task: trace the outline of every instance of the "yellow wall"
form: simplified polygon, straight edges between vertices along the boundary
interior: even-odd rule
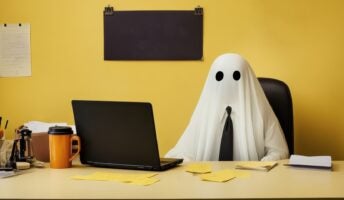
[[[336,159],[344,159],[344,77],[344,11],[344,1],[340,0],[176,0],[119,0],[115,1],[93,0],[0,0],[0,23],[31,23],[31,31],[32,77],[0,78],[0,115],[10,120],[7,136],[12,135],[15,127],[29,120],[54,121],[64,121],[73,124],[73,118],[70,100],[76,99],[148,101],[153,102],[161,154],[165,152],[175,144],[186,126],[201,92],[206,75],[214,58],[220,54],[227,52],[238,52],[248,59],[258,76],[273,77],[283,80],[291,87],[294,103],[295,127],[295,153],[310,155],[329,154]],[[103,61],[103,8],[109,4],[114,6],[116,10],[155,10],[192,9],[198,5],[204,7],[204,61]]]

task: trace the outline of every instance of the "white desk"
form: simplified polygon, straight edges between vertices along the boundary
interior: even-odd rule
[[[74,180],[69,177],[76,175],[86,175],[97,171],[106,172],[116,172],[147,173],[143,171],[135,171],[101,168],[86,167],[79,165],[75,165],[69,169],[52,169],[48,168],[40,169],[30,169],[27,173],[10,178],[0,179],[0,198],[23,199],[65,199],[137,199],[239,199],[276,198],[344,198],[344,161],[333,161],[333,171],[317,169],[287,167],[281,164],[288,162],[284,160],[276,167],[269,172],[255,171],[250,171],[251,175],[249,178],[237,178],[224,183],[207,182],[199,180],[200,178],[184,171],[186,163],[179,167],[159,173],[157,177],[161,181],[149,186],[140,186],[108,181],[86,181]],[[226,169],[233,169],[236,162],[212,162],[213,170]]]

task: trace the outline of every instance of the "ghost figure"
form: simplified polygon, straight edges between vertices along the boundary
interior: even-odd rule
[[[179,157],[188,160],[202,161],[203,160],[219,160],[220,149],[222,134],[227,116],[226,108],[229,106],[231,110],[230,116],[233,124],[233,160],[260,160],[265,161],[272,160],[276,160],[288,158],[289,154],[287,144],[283,132],[277,119],[269,103],[259,82],[249,64],[244,58],[237,54],[225,54],[220,56],[213,62],[198,103],[189,123],[183,134],[174,148],[167,153],[165,157]]]

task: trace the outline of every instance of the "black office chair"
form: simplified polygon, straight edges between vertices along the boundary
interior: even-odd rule
[[[292,99],[290,91],[288,86],[282,81],[276,79],[268,78],[258,78],[259,81],[270,104],[275,114],[278,119],[284,133],[288,146],[290,155],[294,153],[294,140],[293,119],[293,112]]]

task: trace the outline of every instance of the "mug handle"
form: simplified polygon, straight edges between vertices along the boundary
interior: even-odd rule
[[[70,163],[80,152],[81,147],[80,144],[80,140],[79,136],[75,135],[72,135],[70,139],[71,145],[72,147],[73,141],[77,141],[78,145],[78,147],[77,152],[73,154],[71,158],[69,158]]]

